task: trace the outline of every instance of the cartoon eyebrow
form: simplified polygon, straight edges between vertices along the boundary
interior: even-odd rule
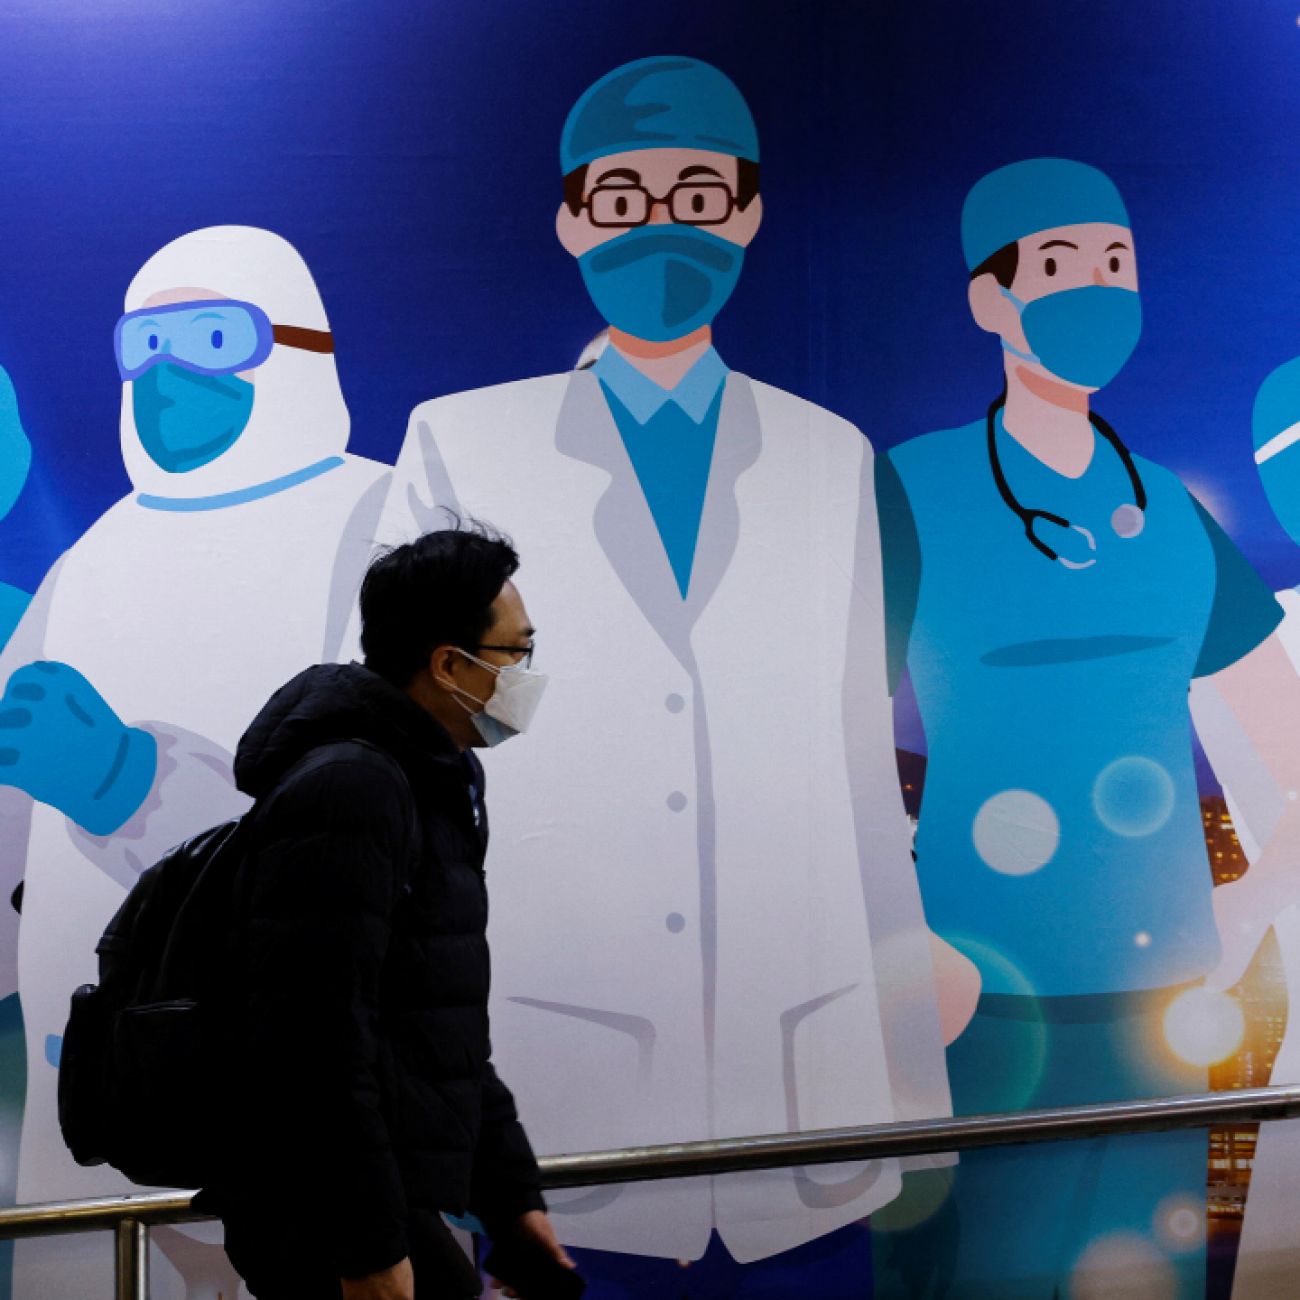
[[[639,185],[641,180],[640,174],[634,170],[623,168],[616,168],[602,174],[597,179],[597,185],[604,184],[612,179],[618,179],[625,180],[632,185]]]
[[[1115,242],[1108,246],[1105,251],[1109,252],[1116,249],[1123,249],[1127,251],[1128,247],[1127,245],[1121,242]]]
[[[1059,246],[1071,248],[1077,251],[1078,247],[1076,244],[1063,240],[1051,240],[1040,246],[1040,251]]]
[[[223,313],[215,311],[207,311],[195,315],[191,318],[193,322],[208,319],[223,320],[227,319]]]
[[[702,165],[695,165],[682,169],[679,173],[679,180],[685,180],[696,175],[708,175],[717,177],[721,180],[721,173],[715,169]]]
[[[132,324],[137,328],[141,329],[151,327],[157,328],[159,322],[154,318],[137,318]]]

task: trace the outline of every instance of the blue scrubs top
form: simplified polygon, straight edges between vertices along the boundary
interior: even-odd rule
[[[1099,435],[1087,473],[1072,481],[1044,466],[998,426],[998,451],[1009,486],[1024,507],[1052,511],[1091,531],[1095,552],[1080,533],[1039,523],[1038,536],[1063,556],[1089,567],[1073,569],[1049,560],[1026,539],[1021,521],[998,494],[987,454],[986,422],[923,436],[876,458],[892,677],[909,667],[930,751],[917,843],[917,867],[929,924],[980,966],[985,992],[1045,996],[1133,992],[1171,986],[1206,975],[1220,954],[1211,906],[1212,885],[1193,766],[1188,691],[1192,677],[1213,674],[1265,640],[1281,620],[1281,607],[1229,538],[1171,472],[1135,456],[1148,499],[1142,533],[1125,540],[1111,526],[1116,507],[1133,503],[1133,488],[1117,452]]]

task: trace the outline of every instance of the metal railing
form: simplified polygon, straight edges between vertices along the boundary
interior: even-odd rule
[[[816,1131],[792,1135],[770,1135],[546,1157],[539,1160],[544,1187],[555,1189],[714,1175],[763,1169],[810,1166],[856,1160],[937,1154],[980,1148],[1300,1118],[1300,1086],[1279,1086],[1180,1097]],[[0,1210],[0,1240],[110,1230],[116,1234],[116,1300],[149,1300],[149,1229],[155,1225],[203,1221],[212,1217],[193,1210],[191,1193],[167,1192],[26,1205]]]

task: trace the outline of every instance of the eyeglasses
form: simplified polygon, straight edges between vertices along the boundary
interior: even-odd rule
[[[735,199],[726,184],[718,182],[685,182],[677,184],[662,197],[655,196],[640,185],[601,185],[593,189],[586,202],[592,225],[604,228],[630,228],[648,224],[655,204],[667,204],[672,222],[698,226],[720,225],[726,222],[734,211]]]
[[[516,666],[521,666],[526,669],[531,668],[536,648],[535,641],[530,641],[526,647],[489,645],[481,644],[476,648],[482,650],[486,649],[509,655],[522,657],[515,660]]]

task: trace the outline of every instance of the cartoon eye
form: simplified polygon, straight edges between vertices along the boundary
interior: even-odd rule
[[[221,330],[214,330],[211,337],[212,345],[214,349],[220,349],[223,345],[223,335]]]
[[[1112,273],[1118,273],[1120,269],[1120,259],[1116,256],[1112,256],[1109,262],[1109,268]]]
[[[158,347],[158,337],[155,333],[148,337],[148,345],[151,350],[156,351]]]
[[[628,211],[628,199],[623,196],[618,196],[615,201],[615,211],[617,216],[625,216]]]
[[[1044,266],[1045,271],[1048,276],[1052,276],[1056,275],[1057,265],[1055,258],[1046,258]]]
[[[704,209],[704,195],[698,193],[693,196],[691,201],[692,211],[697,214],[702,213]]]

